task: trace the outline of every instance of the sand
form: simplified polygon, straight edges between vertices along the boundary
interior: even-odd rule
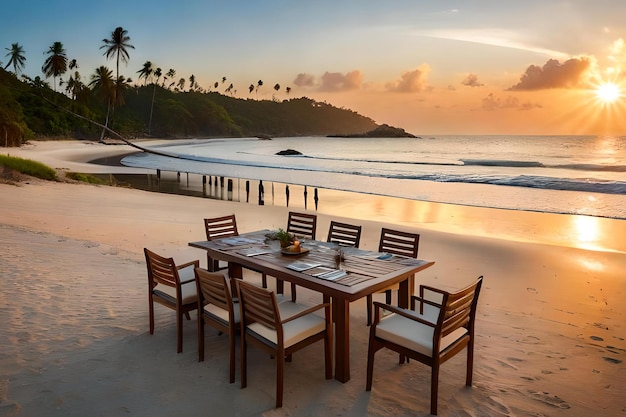
[[[15,185],[0,185],[0,416],[196,416],[200,415],[267,416],[428,416],[430,369],[417,363],[398,365],[396,355],[382,350],[376,356],[373,392],[364,392],[368,332],[364,299],[351,306],[351,380],[346,384],[324,379],[322,344],[308,347],[287,364],[284,408],[274,409],[274,361],[251,347],[248,388],[228,383],[227,337],[207,328],[205,362],[197,362],[196,317],[184,323],[184,353],[176,354],[175,318],[172,311],[157,305],[155,335],[148,333],[147,281],[143,247],[183,262],[197,258],[206,267],[206,255],[186,243],[204,239],[202,218],[236,213],[240,231],[284,227],[287,208],[154,193],[123,188],[31,180]],[[420,258],[434,260],[436,265],[418,274],[417,281],[454,290],[483,274],[485,279],[478,309],[474,387],[464,387],[465,358],[461,354],[443,365],[440,377],[439,416],[626,416],[626,334],[624,221],[399,201],[365,196],[345,201],[335,201],[319,213],[318,228],[323,232],[332,218],[363,224],[362,248],[375,249],[382,225],[421,232]],[[88,159],[133,151],[129,147],[80,142],[41,142],[8,153],[44,162],[56,168],[82,172],[139,171],[84,164]],[[299,301],[317,300],[318,295],[299,288]],[[261,281],[258,276],[247,271],[246,279]]]

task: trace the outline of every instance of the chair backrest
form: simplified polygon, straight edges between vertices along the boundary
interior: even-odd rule
[[[442,302],[438,320],[435,330],[435,334],[442,338],[462,327],[466,328],[471,336],[473,333],[475,316],[479,293],[482,285],[483,278],[481,275],[473,284],[455,293],[440,291],[443,295]],[[420,286],[420,298],[424,296],[423,288],[429,288]]]
[[[242,317],[242,327],[252,323],[257,322],[279,333],[279,341],[282,336],[282,327],[280,324],[280,316],[278,312],[278,306],[275,295],[272,291],[238,279],[237,284]]]
[[[292,233],[297,237],[303,237],[308,238],[314,240],[316,235],[317,216],[313,214],[300,213],[294,212],[289,212],[287,228],[287,232]]]
[[[151,288],[158,283],[173,287],[177,287],[180,282],[179,274],[174,261],[172,258],[165,258],[145,248],[144,251],[148,273],[148,277],[150,282]]]
[[[199,299],[199,305],[203,306],[207,304],[212,304],[230,313],[233,309],[233,303],[231,289],[226,277],[220,273],[215,273],[199,268],[195,268],[197,288],[197,292]]]
[[[237,228],[236,219],[234,214],[230,215],[216,218],[204,219],[207,240],[211,240],[221,238],[235,236],[239,235]]]
[[[384,228],[382,227],[378,251],[416,258],[418,253],[420,235],[416,233],[411,233]]]
[[[334,221],[331,220],[327,241],[339,244],[341,246],[358,247],[360,243],[361,231],[362,227]]]

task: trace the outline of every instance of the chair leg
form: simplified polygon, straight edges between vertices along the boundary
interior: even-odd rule
[[[283,399],[284,370],[284,366],[285,360],[284,361],[285,354],[284,356],[284,350],[277,352],[276,360],[277,372],[276,389],[276,408],[282,407]]]
[[[431,380],[431,408],[430,413],[433,415],[437,415],[437,408],[438,390],[439,368],[440,363],[436,360],[432,367]]]
[[[183,342],[182,337],[182,313],[178,313],[177,316],[177,353],[181,353],[182,351]]]
[[[473,340],[472,340],[468,343],[467,350],[467,365],[466,374],[466,383],[467,387],[472,385],[473,373]]]
[[[235,328],[229,328],[229,354],[230,358],[229,369],[230,383],[234,383],[235,379]]]
[[[279,294],[284,294],[284,281],[282,280],[277,279],[276,282],[276,293]]]
[[[241,376],[241,383],[240,387],[244,389],[247,385],[247,348],[244,331],[241,332],[240,350],[241,360],[240,358]],[[243,328],[243,323],[242,326]]]
[[[202,315],[199,309],[198,314],[198,361],[203,363],[204,359],[204,325]]]
[[[373,296],[370,294],[366,296],[367,312],[367,326],[371,326],[372,320],[373,300]]]
[[[374,328],[370,328],[370,335],[368,347],[367,367],[366,384],[366,391],[371,391],[373,379],[374,356],[376,351],[374,336],[372,334]]]
[[[154,305],[152,299],[153,298],[150,298],[149,307],[149,326],[150,334],[154,334]]]
[[[267,275],[264,273],[263,272],[261,276],[262,284],[262,288],[267,288]]]

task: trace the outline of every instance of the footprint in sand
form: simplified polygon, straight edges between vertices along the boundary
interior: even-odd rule
[[[601,337],[597,336],[590,336],[590,340],[591,339],[595,341],[603,341],[605,340]]]
[[[610,363],[615,364],[621,364],[623,361],[619,359],[608,357],[603,357],[604,360]]]
[[[562,409],[570,409],[571,407],[566,401],[562,399],[557,396],[553,396],[546,392],[528,391],[530,397],[551,406]]]

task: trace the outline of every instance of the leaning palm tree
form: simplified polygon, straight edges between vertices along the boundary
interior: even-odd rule
[[[114,55],[116,58],[116,79],[119,79],[119,66],[120,60],[127,64],[129,57],[128,49],[134,49],[134,46],[129,43],[130,39],[126,30],[121,27],[117,27],[111,34],[111,39],[103,39],[104,46],[103,44],[99,49],[106,49],[104,54],[108,60]]]
[[[154,74],[156,77],[156,81],[153,85],[153,93],[151,103],[148,131],[148,135],[151,135],[151,127],[153,112],[154,103],[157,85],[162,74],[162,72],[161,68],[157,68],[154,72]]]
[[[151,61],[146,61],[143,65],[142,69],[136,72],[139,74],[139,79],[144,78],[144,85],[145,85],[152,74],[153,70]]]
[[[4,56],[10,57],[9,61],[5,67],[6,70],[9,66],[13,66],[15,75],[24,68],[26,60],[24,53],[23,47],[17,43],[13,43],[11,48],[4,48],[9,52]]]
[[[91,77],[89,85],[94,93],[103,101],[107,103],[107,109],[104,127],[101,133],[100,141],[103,142],[106,129],[107,131],[111,107],[115,100],[115,89],[113,75],[111,70],[104,66],[100,66]]]
[[[47,78],[53,77],[54,90],[56,91],[56,77],[63,74],[67,71],[67,63],[68,61],[64,47],[62,43],[57,41],[53,43],[45,54],[49,55],[42,67],[42,71]]]

